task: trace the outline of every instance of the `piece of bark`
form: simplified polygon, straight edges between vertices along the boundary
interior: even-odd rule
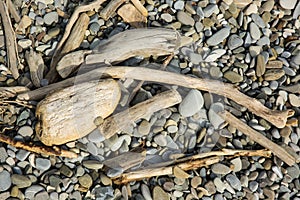
[[[178,32],[173,30],[167,29],[155,28],[153,29],[139,29],[127,30],[113,36],[103,43],[94,48],[92,53],[86,50],[86,54],[85,63],[89,65],[97,63],[105,63],[116,64],[125,60],[132,57],[139,56],[147,57],[154,56],[159,56],[168,55],[174,53],[174,51],[178,49],[180,44],[180,36]],[[82,54],[76,52],[68,54],[61,59],[56,68],[61,77],[66,77],[75,70],[79,67],[80,62],[82,61]],[[74,65],[73,61],[69,66],[67,61],[64,60],[71,57],[74,59],[78,65],[77,68]],[[85,66],[83,65],[79,68],[83,70]],[[77,55],[80,59],[76,58]]]
[[[30,90],[26,87],[20,86],[15,86],[11,87],[0,87],[0,98],[5,99],[11,98],[14,97],[19,94],[22,93],[29,91]]]
[[[124,184],[133,181],[141,180],[146,178],[150,178],[155,176],[172,175],[175,167],[177,167],[185,171],[197,169],[201,167],[207,167],[213,164],[220,162],[225,156],[225,159],[230,159],[235,157],[246,156],[257,156],[270,157],[271,153],[270,151],[262,150],[239,150],[232,150],[236,153],[232,154],[228,148],[227,153],[222,151],[218,152],[213,152],[207,157],[203,157],[198,159],[194,159],[193,157],[186,158],[185,157],[183,161],[179,161],[171,166],[154,168],[145,169],[133,171],[126,173],[124,173],[119,176],[113,178],[114,184]],[[212,155],[215,153],[217,155]]]
[[[6,48],[8,60],[7,65],[8,63],[8,69],[11,71],[14,78],[15,79],[17,79],[19,76],[18,68],[19,64],[17,48],[15,34],[14,30],[13,30],[11,21],[9,15],[7,7],[4,1],[2,0],[0,0],[0,12],[2,20],[2,24],[4,32]]]
[[[100,17],[101,17],[105,20],[107,20],[112,17],[112,16],[121,5],[127,1],[125,0],[111,0],[104,9],[102,9],[100,13]]]
[[[223,111],[219,113],[218,113],[221,117],[233,127],[237,128],[240,131],[246,135],[252,140],[266,148],[270,149],[273,153],[283,161],[290,166],[294,165],[296,163],[295,158],[288,153],[285,149],[273,142],[263,135],[249,126],[245,123],[237,118],[227,111]]]
[[[30,143],[26,143],[19,141],[12,140],[11,138],[5,135],[1,134],[0,135],[0,142],[2,142],[17,148],[23,149],[34,153],[42,154],[52,156],[60,156],[70,158],[77,158],[77,154],[73,152],[61,149],[57,147],[53,147],[41,146]]]
[[[84,62],[85,58],[85,56],[91,53],[93,51],[89,50],[80,50],[68,54],[63,57],[58,63],[56,67],[56,69],[61,77],[64,78],[65,78],[75,71],[77,70],[79,65]]]
[[[111,158],[104,161],[103,164],[108,167],[112,169],[117,170],[121,172],[125,171],[130,168],[140,164],[145,160],[146,156],[146,151],[141,151],[143,152],[126,152],[122,154]]]
[[[152,98],[135,105],[119,113],[113,115],[104,120],[104,122],[98,126],[101,134],[107,139],[111,137],[118,132],[124,130],[128,125],[133,123],[139,119],[150,115],[162,109],[167,108],[180,103],[182,99],[179,93],[175,90],[169,90],[156,95]]]
[[[46,77],[50,84],[51,83],[52,83],[57,79],[58,75],[57,71],[56,70],[56,66],[60,58],[60,54],[63,46],[65,42],[69,36],[72,30],[74,24],[77,20],[79,16],[80,13],[89,11],[93,10],[97,10],[100,8],[101,4],[105,2],[107,0],[96,0],[86,5],[81,5],[76,8],[73,13],[70,19],[69,20],[64,32],[63,36],[56,47],[55,51],[54,51],[50,65],[50,69]]]
[[[72,51],[78,48],[84,39],[85,33],[89,24],[89,17],[86,13],[82,13],[76,22],[72,30],[61,51],[61,55],[63,55]]]
[[[8,5],[8,9],[12,16],[12,17],[16,20],[14,21],[18,23],[21,19],[19,14],[15,6],[12,2],[11,0],[6,0],[6,1]]]
[[[118,104],[121,94],[120,87],[116,81],[109,79],[101,81],[98,80],[75,84],[74,85],[53,93],[48,96],[37,105],[36,114],[38,121],[36,128],[37,136],[39,137],[40,141],[49,146],[63,144],[75,140],[84,136],[96,129],[96,125],[94,123],[94,119],[98,117],[105,118],[109,116],[115,109]]]
[[[130,25],[134,27],[139,28],[145,27],[147,22],[147,18],[140,13],[135,6],[129,3],[126,4],[122,6],[122,7],[118,9],[117,13],[121,16],[125,23],[126,22],[130,24]]]
[[[43,78],[43,75],[45,68],[44,62],[42,56],[38,53],[37,53],[31,48],[30,50],[25,52],[25,58],[28,64],[30,71],[31,80],[35,87],[39,87],[41,86],[40,82]]]
[[[206,91],[226,97],[247,108],[251,112],[263,118],[279,128],[283,128],[286,124],[288,117],[290,117],[294,114],[294,110],[283,110],[285,111],[272,110],[264,106],[261,102],[254,98],[248,96],[239,91],[238,87],[231,84],[209,79],[196,78],[175,73],[140,67],[134,67],[117,66],[113,67],[107,67],[99,68],[73,78],[67,79],[61,82],[43,87],[43,89],[39,89],[23,93],[18,95],[18,99],[23,100],[37,100],[42,98],[49,92],[53,90],[62,88],[71,85],[75,80],[85,81],[97,78],[98,80],[101,74],[102,78],[108,77],[117,78],[129,78],[139,80],[155,82],[180,86]]]
[[[133,4],[141,14],[145,17],[149,16],[148,15],[148,12],[146,8],[144,7],[140,1],[141,0],[131,0],[131,1]]]

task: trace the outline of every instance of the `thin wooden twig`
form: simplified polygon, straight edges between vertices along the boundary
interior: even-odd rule
[[[182,162],[174,164],[172,166],[153,168],[133,171],[126,173],[124,173],[119,176],[113,178],[114,184],[123,184],[127,183],[131,181],[141,180],[146,178],[150,178],[155,176],[172,175],[176,166],[185,171],[196,169],[202,167],[207,167],[213,164],[220,162],[225,155],[225,159],[230,159],[235,157],[246,156],[257,156],[270,157],[271,152],[267,150],[232,150],[228,149],[225,151],[217,151],[211,152],[206,155],[197,155],[190,157],[182,159]]]
[[[119,113],[113,115],[104,120],[104,122],[97,127],[105,138],[109,138],[118,132],[125,129],[128,125],[140,119],[160,110],[177,104],[181,102],[181,97],[179,93],[175,90],[170,90],[156,95],[152,98],[135,105],[134,106]]]
[[[283,161],[290,166],[294,165],[296,162],[295,158],[286,151],[285,149],[273,142],[263,135],[249,126],[244,122],[240,120],[227,111],[223,111],[219,113],[220,116],[232,126],[236,128],[246,135],[252,140],[256,142],[264,147],[269,149],[278,157]]]
[[[79,6],[76,8],[68,22],[67,27],[66,25],[65,31],[63,36],[59,42],[55,50],[51,61],[50,68],[50,69],[47,75],[46,74],[47,81],[48,79],[50,84],[51,83],[58,77],[58,73],[56,71],[56,66],[59,60],[61,51],[63,46],[63,45],[71,32],[72,29],[74,24],[77,20],[79,16],[80,13],[85,12],[92,10],[97,10],[100,8],[101,4],[105,2],[107,0],[96,0],[91,3],[87,5],[83,5]]]
[[[6,1],[8,5],[8,11],[11,13],[12,17],[16,20],[14,21],[18,23],[21,19],[19,14],[15,6],[12,2],[11,0],[6,0]]]
[[[18,67],[19,65],[18,53],[17,49],[15,33],[12,27],[12,24],[9,16],[8,9],[4,1],[2,0],[0,0],[0,12],[2,20],[3,28],[3,29],[5,33],[5,41],[7,53],[8,61],[8,67],[11,72],[15,80],[16,79],[19,77]]]
[[[176,85],[206,91],[226,97],[245,107],[250,111],[268,121],[279,128],[283,128],[286,124],[288,118],[294,114],[294,110],[286,110],[282,111],[272,110],[266,107],[259,101],[244,94],[234,85],[228,83],[224,83],[216,80],[211,80],[186,76],[170,72],[139,67],[131,67],[120,66],[116,67],[105,67],[96,69],[84,74],[50,85],[43,87],[43,88],[17,95],[20,100],[34,100],[41,99],[51,91],[56,89],[60,89],[73,84],[75,80],[83,82],[88,80],[108,77],[117,78],[129,78],[139,80],[156,82],[166,84]]]
[[[52,156],[59,156],[71,158],[77,158],[77,154],[73,152],[65,150],[59,149],[61,148],[55,147],[40,146],[33,144],[29,144],[19,141],[15,141],[13,140],[9,137],[5,135],[1,134],[0,135],[0,142],[2,142],[17,148],[19,148],[32,152],[36,153],[41,154]]]

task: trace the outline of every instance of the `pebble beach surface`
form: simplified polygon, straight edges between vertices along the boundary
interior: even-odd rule
[[[254,115],[245,108],[230,100],[207,92],[177,88],[184,98],[179,105],[158,112],[133,124],[129,124],[127,129],[107,140],[96,131],[83,138],[62,146],[81,155],[75,159],[39,155],[1,143],[0,148],[0,199],[49,199],[53,200],[76,199],[126,199],[146,200],[193,199],[215,200],[236,199],[291,199],[300,200],[300,172],[299,165],[289,166],[276,157],[267,158],[259,157],[238,157],[195,170],[185,172],[177,169],[174,175],[154,177],[146,180],[132,182],[125,185],[113,185],[110,174],[103,171],[103,160],[129,151],[143,143],[147,155],[143,165],[147,166],[169,160],[173,156],[184,153],[189,155],[223,148],[236,149],[264,149],[234,127],[227,125],[217,112],[226,109],[274,142],[292,150],[300,156],[300,130],[299,126],[300,114],[300,75],[299,71],[300,59],[300,1],[294,0],[198,0],[185,1],[180,0],[143,0],[142,3],[148,11],[147,26],[176,29],[185,38],[181,41],[187,44],[178,50],[165,70],[190,76],[218,80],[236,85],[247,95],[257,99],[268,108],[276,110],[294,109],[295,113],[291,120],[297,122],[280,129],[275,127],[267,121]],[[21,64],[19,68],[21,74],[18,80],[14,80],[7,67],[7,55],[4,39],[4,30],[0,28],[0,86],[25,86],[35,89],[28,65],[25,60],[25,52],[32,48],[41,55],[47,68],[56,47],[64,32],[65,27],[76,6],[84,2],[75,0],[34,0],[30,1],[14,0],[14,4],[20,13],[21,19],[19,23],[12,20],[17,40],[17,45]],[[12,104],[0,109],[0,130],[15,140],[38,142],[35,133],[35,109]],[[100,17],[100,11],[87,11],[90,22],[80,49],[92,49],[103,40],[132,27],[115,14],[106,21]],[[141,102],[170,87],[146,82],[131,103],[135,104]],[[122,97],[119,108],[127,107],[126,101],[138,82],[131,80],[122,80]],[[146,65],[150,62],[162,63],[161,58],[152,58],[146,61],[138,57],[127,60],[122,64],[131,66]],[[47,79],[41,79],[41,85],[47,85]]]

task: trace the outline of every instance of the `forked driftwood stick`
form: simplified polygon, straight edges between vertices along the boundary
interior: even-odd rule
[[[293,110],[278,111],[267,108],[256,99],[248,96],[239,91],[238,87],[228,83],[224,83],[216,80],[211,80],[199,78],[195,78],[170,72],[139,67],[128,67],[121,66],[117,67],[107,67],[99,68],[73,78],[67,79],[61,82],[46,86],[40,89],[23,93],[17,96],[21,100],[35,100],[43,98],[48,93],[53,90],[63,88],[73,84],[74,80],[86,81],[89,80],[102,77],[122,78],[129,78],[139,80],[148,81],[181,86],[210,92],[226,97],[245,107],[250,111],[268,121],[279,128],[283,128],[286,124],[288,118],[294,114]]]
[[[11,21],[9,15],[7,6],[4,1],[5,0],[0,0],[0,13],[2,20],[3,28],[5,37],[5,41],[7,53],[8,60],[7,62],[9,70],[11,71],[14,78],[15,79],[17,79],[19,76],[18,68],[19,64],[17,47],[16,43],[16,39],[14,30],[13,30]]]
[[[101,16],[104,20],[108,20],[122,4],[126,2],[126,0],[111,0],[104,9],[102,9],[100,13],[100,18]]]
[[[123,184],[127,183],[131,181],[141,180],[145,178],[150,178],[155,176],[172,175],[176,166],[185,171],[196,169],[202,167],[207,167],[213,164],[220,162],[225,155],[225,159],[230,159],[235,157],[246,156],[255,156],[270,157],[271,152],[267,150],[233,150],[227,149],[224,151],[216,151],[210,152],[206,155],[194,155],[197,157],[192,156],[187,158],[179,159],[176,164],[173,164],[172,166],[153,168],[133,171],[126,173],[124,173],[117,177],[113,179],[115,184]]]
[[[137,120],[152,114],[162,109],[170,107],[177,104],[181,102],[181,97],[179,93],[175,90],[170,90],[156,95],[152,98],[135,105],[119,113],[113,115],[105,119],[103,123],[98,126],[98,128],[104,137],[107,139],[111,137],[118,132],[125,129],[128,125],[133,123]]]
[[[0,135],[0,142],[2,142],[17,148],[19,148],[35,153],[47,155],[52,156],[60,156],[70,158],[77,158],[77,154],[73,152],[61,149],[57,147],[37,146],[39,145],[30,144],[32,143],[28,144],[20,141],[15,141],[13,140],[9,137],[5,135],[1,134]]]
[[[219,113],[220,116],[232,126],[236,128],[240,131],[246,135],[252,140],[256,142],[264,147],[269,149],[278,157],[283,161],[290,166],[294,165],[296,162],[295,158],[286,151],[285,149],[273,142],[263,135],[249,126],[244,122],[240,120],[227,111],[223,111]]]
[[[60,55],[63,45],[71,32],[74,24],[77,20],[79,16],[80,13],[85,12],[92,10],[98,10],[103,2],[107,1],[105,0],[96,0],[91,3],[87,5],[83,5],[79,6],[76,8],[68,22],[67,27],[66,25],[65,31],[63,36],[59,42],[55,50],[51,61],[50,68],[50,69],[47,75],[46,74],[47,81],[48,79],[50,84],[51,83],[57,78],[58,74],[56,71],[56,66],[60,58]]]

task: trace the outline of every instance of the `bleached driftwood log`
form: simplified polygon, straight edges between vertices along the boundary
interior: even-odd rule
[[[74,86],[68,87],[53,93],[48,96],[38,104],[36,111],[36,115],[39,121],[36,126],[36,131],[40,141],[49,146],[63,144],[80,138],[90,133],[96,128],[94,121],[97,117],[106,118],[114,111],[119,101],[121,93],[118,83],[114,80],[108,79],[109,80],[96,81],[98,80],[75,84]]]
[[[168,55],[173,53],[179,48],[180,44],[180,36],[178,32],[170,29],[164,29],[157,28],[153,29],[138,29],[128,30],[115,35],[104,42],[91,51],[76,51],[68,54],[61,59],[58,64],[56,68],[61,77],[65,78],[74,71],[78,69],[79,65],[85,61],[86,64],[89,65],[97,63],[106,63],[115,64],[135,56],[141,56],[145,57],[156,56]],[[85,65],[81,65],[81,70],[85,68]]]

